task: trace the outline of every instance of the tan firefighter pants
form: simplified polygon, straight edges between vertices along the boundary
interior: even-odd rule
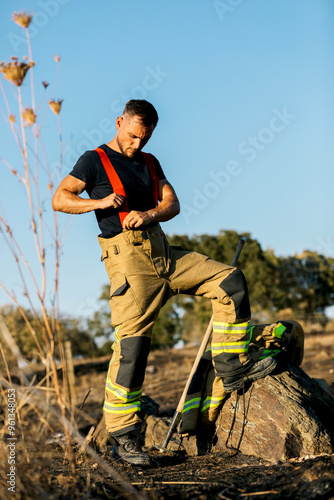
[[[244,372],[254,362],[247,353],[250,336],[250,311],[247,287],[243,274],[240,270],[212,260],[198,253],[186,251],[169,245],[159,224],[145,231],[135,230],[124,230],[121,234],[109,239],[98,238],[102,249],[102,255],[111,285],[110,296],[111,322],[115,329],[116,340],[113,345],[113,353],[107,376],[104,409],[105,418],[108,431],[115,436],[128,432],[140,425],[140,399],[150,346],[152,330],[160,309],[170,297],[178,293],[202,296],[211,299],[213,311],[213,327],[212,356],[216,375],[220,377]]]

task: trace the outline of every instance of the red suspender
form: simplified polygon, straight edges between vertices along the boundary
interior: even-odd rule
[[[158,206],[159,198],[159,179],[156,175],[155,167],[153,158],[151,154],[142,152],[142,154],[149,169],[151,175],[153,186],[153,197],[154,195],[155,206]]]
[[[106,172],[114,192],[123,196],[124,196],[125,200],[122,205],[118,210],[119,215],[122,227],[123,227],[123,222],[125,218],[129,212],[129,208],[125,190],[123,185],[119,177],[107,155],[103,149],[99,148],[94,149],[99,155],[103,166]],[[156,207],[158,205],[159,187],[159,179],[156,175],[154,161],[152,155],[146,153],[142,153],[144,157],[146,163],[149,169],[150,174],[152,178],[153,188],[153,193]]]
[[[122,227],[123,227],[123,222],[125,218],[129,212],[129,208],[128,203],[123,185],[119,177],[107,155],[103,149],[99,148],[94,149],[99,155],[103,166],[106,172],[114,192],[125,197],[125,199],[118,211]]]

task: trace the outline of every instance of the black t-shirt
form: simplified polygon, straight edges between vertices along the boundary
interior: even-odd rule
[[[120,179],[126,192],[129,208],[129,210],[147,211],[155,207],[151,175],[142,155],[139,155],[135,160],[127,157],[115,151],[105,144],[98,147],[105,151]],[[86,191],[91,199],[101,199],[113,193],[113,189],[97,152],[93,150],[88,150],[79,159],[70,174],[68,174],[86,183]],[[101,233],[100,236],[104,238],[110,238],[122,232],[122,228],[117,209],[113,208],[94,210]],[[153,156],[157,177],[161,180],[166,178],[158,160]]]

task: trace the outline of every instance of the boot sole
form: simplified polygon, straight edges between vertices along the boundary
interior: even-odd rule
[[[145,454],[141,455],[141,456],[133,454],[134,455],[128,454],[121,454],[117,452],[118,457],[122,459],[124,461],[133,465],[143,465],[147,466],[152,465],[152,462],[149,456]]]
[[[131,457],[120,456],[120,458],[124,461],[133,465],[137,465],[148,466],[152,465],[150,458],[146,459],[138,459],[138,457],[130,458]]]

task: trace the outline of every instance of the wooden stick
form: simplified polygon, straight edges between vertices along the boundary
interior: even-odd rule
[[[71,345],[71,341],[65,341],[65,352],[66,374],[68,383],[69,401],[72,408],[77,404],[77,398],[76,393],[75,380],[73,360]]]

